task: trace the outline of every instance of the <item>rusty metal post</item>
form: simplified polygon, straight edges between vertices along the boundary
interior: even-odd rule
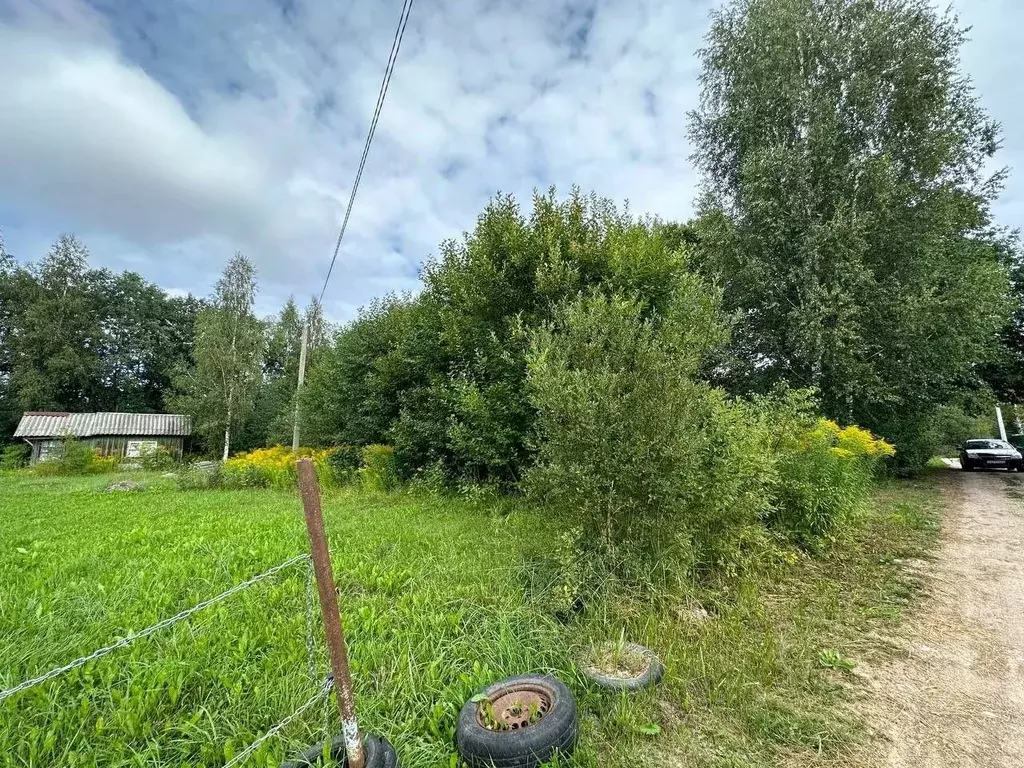
[[[356,717],[354,696],[350,675],[346,644],[341,624],[337,596],[322,514],[319,486],[314,466],[309,458],[303,458],[297,462],[298,477],[310,547],[332,669],[337,703],[342,722],[349,768],[364,768],[365,757]]]

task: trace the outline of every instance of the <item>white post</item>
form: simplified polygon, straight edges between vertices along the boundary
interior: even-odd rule
[[[1000,439],[1004,442],[1008,440],[1005,428],[1002,414],[1000,406],[996,406],[996,410],[997,422],[999,431]]]
[[[300,395],[304,380],[307,352],[308,334],[309,326],[307,321],[303,327],[301,339],[299,367],[297,384],[293,431],[293,439],[292,446],[293,452],[297,452],[300,442]]]

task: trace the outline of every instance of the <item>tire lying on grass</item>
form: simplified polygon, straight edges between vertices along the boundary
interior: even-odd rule
[[[386,738],[366,733],[362,733],[365,761],[365,768],[399,768],[397,755],[393,747]],[[310,747],[295,759],[282,764],[280,768],[309,768],[323,765],[323,741]],[[346,755],[344,736],[338,735],[331,739],[329,755],[335,766],[348,766],[348,761]]]
[[[665,670],[661,661],[651,649],[635,643],[626,643],[621,646],[615,643],[609,643],[594,649],[592,658],[584,660],[582,666],[585,676],[600,688],[618,691],[636,691],[656,685],[662,678]]]
[[[456,738],[458,753],[469,768],[535,768],[559,755],[568,757],[574,750],[579,730],[577,706],[571,691],[561,681],[549,676],[526,675],[509,678],[490,686],[464,705],[458,719]]]

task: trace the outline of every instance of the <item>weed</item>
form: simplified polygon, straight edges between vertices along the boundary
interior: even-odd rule
[[[837,651],[833,649],[825,649],[820,652],[818,658],[820,665],[826,668],[843,670],[849,672],[856,666],[856,662],[845,657]]]

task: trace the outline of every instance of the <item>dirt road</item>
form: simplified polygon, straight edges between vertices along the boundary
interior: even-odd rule
[[[956,768],[971,766],[1018,768],[1024,765],[1024,473],[972,473],[950,470],[944,483],[951,500],[936,561],[925,567],[924,579],[929,591],[918,614],[910,621],[907,656],[870,672],[867,717],[877,735],[865,762],[879,767]]]

